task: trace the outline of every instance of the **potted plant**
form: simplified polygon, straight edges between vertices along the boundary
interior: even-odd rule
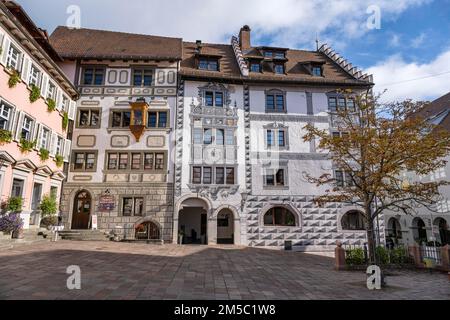
[[[25,153],[31,151],[36,145],[36,141],[30,141],[23,138],[21,138],[20,141],[20,149],[22,153]]]
[[[42,162],[43,160],[43,162],[49,159],[49,150],[45,149],[46,148],[41,148],[39,152],[39,155]]]
[[[20,81],[20,75],[18,71],[14,69],[11,69],[10,72],[11,72],[10,77],[8,83],[9,87],[12,88],[16,86]]]
[[[29,98],[31,103],[33,103],[39,99],[41,93],[40,88],[35,85],[32,85],[31,88],[31,90]]]
[[[46,195],[42,198],[40,205],[39,204],[39,209],[41,212],[41,217],[43,218],[47,218],[48,216],[48,220],[52,221],[56,220],[56,215],[58,207],[56,199],[54,196]]]
[[[20,216],[21,211],[22,213],[23,199],[20,197],[10,197],[7,202],[6,209],[9,213],[8,217],[5,221],[7,226],[9,226],[9,231],[12,232],[12,238],[19,239],[23,238],[23,220]]]
[[[12,140],[12,132],[8,130],[0,129],[0,145],[2,145],[6,143],[10,143]]]
[[[62,122],[62,126],[63,130],[66,130],[68,126],[69,120],[68,114],[69,113],[65,112],[63,114]]]
[[[55,158],[55,162],[58,167],[62,167],[64,163],[64,159],[62,155],[56,155]]]
[[[54,99],[50,98],[48,98],[47,101],[48,109],[47,107],[48,112],[53,112],[56,108],[56,101]]]
[[[23,221],[20,217],[20,214],[16,213],[9,213],[11,214],[6,214],[0,217],[0,229],[3,233],[3,234],[7,235],[11,238],[20,238],[21,235],[21,231],[23,227]]]

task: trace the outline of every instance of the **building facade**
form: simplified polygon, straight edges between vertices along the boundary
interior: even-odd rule
[[[429,209],[422,206],[418,207],[412,215],[405,215],[400,212],[387,211],[385,215],[386,225],[386,240],[395,245],[401,244],[408,245],[430,243],[441,245],[450,244],[450,186],[439,186],[440,199]],[[429,122],[446,130],[450,130],[450,92],[424,107],[418,114]],[[403,179],[410,181],[433,182],[443,180],[447,180],[450,175],[450,164],[447,165],[426,176],[418,176],[405,173]],[[450,157],[447,157],[446,162],[450,161]]]
[[[96,228],[104,232],[114,231],[129,239],[156,240],[161,239],[168,242],[172,241],[173,209],[173,129],[175,121],[179,62],[181,58],[182,44],[181,39],[136,35],[94,30],[59,28],[51,36],[52,43],[65,60],[61,66],[79,89],[81,96],[77,104],[69,172],[62,196],[62,213],[66,229],[85,229]]]
[[[0,198],[5,213],[5,205],[11,197],[22,198],[22,211],[21,216],[24,222],[24,228],[28,229],[30,225],[38,225],[40,214],[39,205],[44,195],[53,195],[59,200],[65,173],[71,150],[70,131],[67,125],[67,119],[73,117],[78,92],[57,64],[63,60],[49,43],[47,34],[33,23],[20,6],[11,1],[0,1],[0,37],[1,49],[0,62],[1,66],[0,80]]]

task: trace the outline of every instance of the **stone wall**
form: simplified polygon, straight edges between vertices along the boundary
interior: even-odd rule
[[[107,184],[109,183],[82,185],[84,184],[69,183],[64,186],[61,202],[61,211],[65,228],[70,229],[72,218],[73,206],[74,198],[79,191],[84,190],[89,191],[92,197],[92,214],[98,214],[98,229],[107,232],[112,230],[118,226],[128,229],[128,234],[132,234],[135,224],[146,219],[150,219],[160,225],[162,230],[160,230],[163,240],[167,242],[172,242],[173,210],[173,184],[133,184],[129,183],[125,184]],[[121,215],[121,199],[128,196],[140,196],[144,198],[144,211],[143,216],[135,217],[125,217]],[[107,188],[111,195],[115,197],[115,209],[110,212],[98,212],[99,197],[104,194]]]

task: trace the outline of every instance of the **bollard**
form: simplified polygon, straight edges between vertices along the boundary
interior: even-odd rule
[[[346,265],[345,262],[345,250],[346,249],[342,248],[342,244],[340,241],[336,241],[335,256],[335,270],[345,270]]]

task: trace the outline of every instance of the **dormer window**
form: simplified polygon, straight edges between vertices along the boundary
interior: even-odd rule
[[[255,62],[251,62],[250,65],[250,70],[251,72],[255,72],[257,73],[261,72],[261,67],[260,63]]]
[[[275,54],[275,58],[282,59],[286,58],[285,57],[285,54],[282,52],[276,52]]]
[[[275,64],[274,69],[275,73],[278,74],[283,74],[285,73],[285,69],[283,64]]]
[[[313,66],[312,68],[312,72],[313,76],[317,76],[319,77],[323,76],[322,67],[320,66]]]
[[[273,56],[273,52],[269,51],[265,51],[264,53],[264,57],[268,58],[272,58]]]
[[[219,71],[219,63],[217,58],[208,58],[203,57],[199,58],[199,64],[198,68],[201,70],[215,71]]]

